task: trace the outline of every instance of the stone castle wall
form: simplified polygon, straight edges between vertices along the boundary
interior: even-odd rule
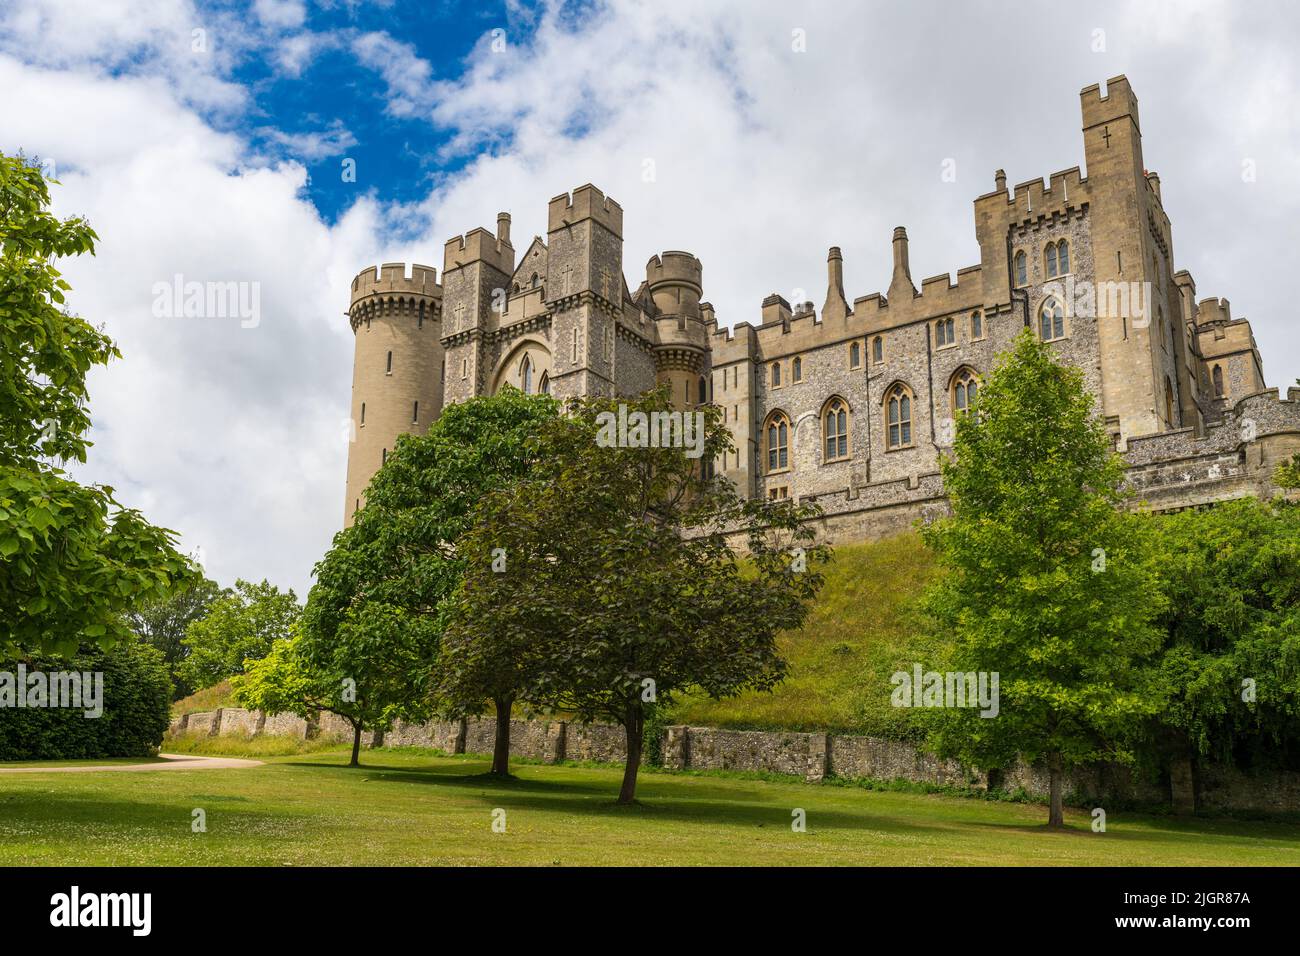
[[[726,770],[776,773],[817,783],[829,777],[914,783],[975,789],[1021,790],[1038,799],[1048,796],[1048,777],[1044,768],[1020,764],[990,774],[929,754],[912,743],[865,736],[799,732],[744,731],[672,725],[664,729],[659,755],[662,766],[670,770]],[[620,726],[551,720],[511,720],[511,756],[557,763],[567,761],[624,762],[626,755],[624,731]],[[1282,773],[1252,776],[1228,767],[1199,767],[1196,783],[1197,807],[1217,811],[1300,812],[1300,774]],[[183,715],[172,720],[169,735],[242,736],[269,734],[305,739],[331,738],[348,743],[352,738],[351,725],[329,714],[314,723],[286,715],[272,716],[236,708],[223,708],[216,711]],[[491,754],[495,739],[495,720],[479,718],[460,721],[398,722],[386,733],[365,733],[364,746],[428,747],[450,754]],[[1097,765],[1068,773],[1065,791],[1079,801],[1110,801],[1151,806],[1171,803],[1170,784],[1143,779],[1116,765]]]

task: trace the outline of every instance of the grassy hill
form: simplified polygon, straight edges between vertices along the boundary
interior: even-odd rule
[[[825,572],[825,584],[804,628],[779,639],[791,667],[787,680],[772,693],[748,693],[716,702],[703,697],[683,697],[664,716],[667,722],[735,729],[826,731],[903,738],[915,736],[914,712],[889,706],[889,674],[927,659],[913,636],[912,605],[934,573],[933,559],[916,533],[907,533],[883,541],[839,546]],[[174,703],[175,714],[239,705],[232,698],[229,682],[222,682]]]
[[[935,572],[932,556],[916,533],[906,533],[883,541],[837,547],[825,573],[825,584],[804,628],[782,637],[780,642],[791,667],[787,680],[772,693],[748,693],[716,702],[703,697],[683,698],[666,715],[668,722],[737,729],[831,731],[907,738],[915,733],[912,711],[889,706],[890,674],[926,659],[912,636],[913,604]]]

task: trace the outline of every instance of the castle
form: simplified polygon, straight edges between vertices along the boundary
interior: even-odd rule
[[[1201,299],[1190,272],[1174,269],[1171,223],[1162,205],[1159,176],[1143,167],[1138,103],[1124,75],[1081,91],[1086,178],[1075,167],[1008,188],[1003,171],[995,173],[995,189],[973,200],[980,264],[915,283],[910,272],[906,231],[893,231],[893,276],[887,292],[846,298],[840,248],[829,249],[826,297],[820,309],[773,294],[762,300],[760,322],[723,328],[703,295],[703,264],[688,252],[668,251],[651,258],[635,292],[625,281],[622,257],[623,209],[591,184],[550,200],[547,231],[516,257],[508,213],[499,213],[495,233],[480,227],[446,242],[441,285],[431,266],[390,263],[363,271],[352,282],[349,315],[356,346],[345,522],[361,504],[367,484],[401,433],[425,431],[446,404],[494,392],[506,385],[557,396],[633,395],[666,383],[680,409],[711,402],[721,408],[737,450],[712,465],[749,497],[813,499],[823,508],[822,528],[836,539],[879,538],[945,507],[937,462],[996,357],[1026,325],[1082,370],[1139,497],[1155,510],[1183,509],[1233,497],[1275,494],[1270,478],[1277,463],[1300,450],[1300,389],[1267,390],[1250,323],[1232,316],[1226,298]]]

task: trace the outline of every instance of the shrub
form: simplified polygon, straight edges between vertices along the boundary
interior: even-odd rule
[[[82,708],[56,707],[13,707],[10,700],[0,712],[0,760],[71,759],[148,756],[155,754],[168,725],[172,685],[163,655],[152,647],[133,641],[125,641],[106,651],[85,644],[74,657],[42,656],[13,657],[0,662],[0,671],[17,675],[19,663],[25,665],[26,673],[71,671],[103,674],[102,715],[88,718]]]

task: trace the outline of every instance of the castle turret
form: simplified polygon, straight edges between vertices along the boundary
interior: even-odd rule
[[[348,315],[355,341],[345,512],[345,525],[351,525],[353,513],[363,504],[366,486],[394,447],[398,436],[405,433],[423,434],[440,413],[442,405],[441,370],[444,352],[440,343],[442,288],[437,284],[435,268],[414,264],[408,277],[404,263],[386,263],[378,268],[368,268],[353,279]]]
[[[515,254],[509,239],[509,215],[504,213],[498,218],[496,234],[480,227],[447,241],[444,248],[443,280],[445,320],[442,332],[446,361],[444,398],[450,402],[463,401],[482,393],[488,387],[484,339],[499,326],[501,315],[506,309]]]
[[[693,254],[680,251],[667,251],[651,258],[646,266],[647,288],[655,308],[659,342],[655,350],[657,383],[670,385],[673,404],[684,409],[708,401],[706,382],[708,372],[708,336],[701,302],[702,288],[702,264]]]

